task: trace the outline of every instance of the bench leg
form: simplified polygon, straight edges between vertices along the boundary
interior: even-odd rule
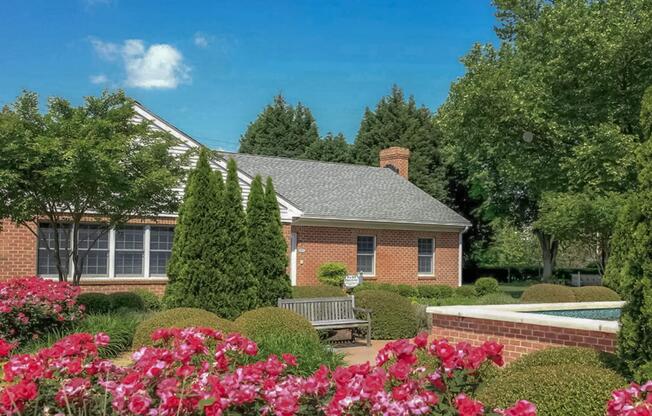
[[[371,345],[371,321],[369,321],[368,324],[367,333],[366,335],[367,347],[370,347]]]

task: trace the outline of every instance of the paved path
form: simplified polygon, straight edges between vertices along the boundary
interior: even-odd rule
[[[366,363],[368,361],[372,364],[374,364],[376,355],[379,350],[390,341],[372,340],[372,345],[368,348],[364,342],[357,342],[354,344],[341,346],[335,348],[335,351],[345,354],[344,361],[349,365]]]

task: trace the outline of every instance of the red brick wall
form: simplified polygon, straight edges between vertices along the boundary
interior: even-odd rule
[[[81,291],[84,293],[90,292],[111,293],[128,291],[132,291],[136,289],[142,289],[147,290],[159,296],[163,296],[165,291],[166,281],[158,279],[146,280],[120,280],[108,282],[104,281],[100,282],[91,282],[82,280]]]
[[[355,273],[357,260],[357,235],[372,235],[376,237],[376,276],[367,278],[374,281],[398,284],[444,284],[452,286],[458,286],[459,234],[454,232],[426,232],[402,230],[385,230],[363,229],[332,227],[293,226],[292,231],[298,235],[297,268],[297,285],[315,285],[319,283],[316,276],[318,268],[323,263],[337,261],[347,265],[349,273]],[[426,277],[418,276],[417,261],[417,242],[418,238],[433,238],[435,242],[435,270],[434,277]]]
[[[572,346],[587,347],[614,353],[616,344],[616,334],[612,333],[537,325],[482,319],[433,314],[433,324],[432,333],[435,338],[445,338],[452,342],[464,341],[475,344],[488,340],[496,341],[504,345],[504,355],[507,362],[511,361],[531,352],[551,347]]]
[[[19,226],[7,220],[2,220],[0,232],[0,280],[6,279],[10,277],[35,275],[36,271],[37,255],[37,249],[36,238],[27,228]]]

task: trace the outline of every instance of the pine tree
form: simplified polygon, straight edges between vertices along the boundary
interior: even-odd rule
[[[288,257],[288,249],[286,241],[283,235],[283,230],[277,198],[273,183],[272,178],[268,177],[266,182],[265,191],[265,211],[267,227],[267,245],[266,249],[267,255],[266,273],[268,286],[266,299],[269,304],[275,305],[278,298],[287,298],[291,296],[291,286],[289,276],[287,275]]]
[[[221,221],[224,232],[221,234],[223,239],[221,270],[226,279],[221,286],[215,288],[214,296],[220,296],[222,308],[217,315],[228,318],[234,318],[243,312],[255,308],[258,304],[258,297],[256,280],[252,273],[252,267],[250,258],[246,216],[242,204],[241,189],[238,180],[236,162],[231,158],[227,164],[227,176],[222,204],[223,208],[223,215]]]
[[[303,156],[305,159],[329,162],[352,163],[351,145],[348,144],[343,134],[339,132],[336,136],[329,132],[326,136],[311,144],[306,151]]]
[[[241,137],[239,152],[244,153],[274,156],[292,157],[296,158],[302,156],[310,145],[318,140],[317,124],[309,109],[300,103],[295,107],[288,104],[282,96],[278,95],[274,99],[273,103],[267,106],[254,122],[249,125],[245,134]]]
[[[411,152],[409,173],[410,181],[437,199],[446,201],[448,197],[445,172],[439,147],[440,135],[432,120],[432,115],[428,109],[424,107],[418,108],[413,97],[409,97],[406,102],[402,91],[397,85],[393,87],[390,95],[382,98],[374,111],[366,108],[353,148],[353,156],[356,162],[374,166],[378,166],[379,151],[390,146],[399,146],[408,148]]]
[[[647,90],[642,103],[640,122],[644,140],[639,151],[639,160],[638,189],[630,195],[627,203],[623,206],[611,243],[611,252],[604,279],[605,284],[618,291],[626,302],[621,315],[617,352],[630,375],[640,382],[652,379],[652,160],[652,132],[649,127],[652,123],[652,87]]]

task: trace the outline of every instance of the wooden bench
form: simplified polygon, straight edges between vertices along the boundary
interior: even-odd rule
[[[304,317],[310,321],[314,328],[319,330],[336,329],[345,329],[363,327],[367,328],[366,340],[367,346],[371,346],[371,310],[355,307],[355,301],[354,296],[348,296],[346,297],[310,298],[302,299],[278,299],[278,307],[288,309]],[[356,318],[356,313],[362,313],[366,315],[366,320]]]

